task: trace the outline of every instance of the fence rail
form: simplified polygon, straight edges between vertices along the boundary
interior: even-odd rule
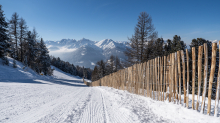
[[[216,83],[216,87],[213,87],[213,83],[215,76],[216,72],[216,65],[217,43],[212,43],[212,55],[213,56],[208,56],[208,49],[207,44],[202,45],[204,46],[199,46],[198,50],[197,59],[196,58],[196,50],[194,46],[192,49],[192,57],[190,61],[189,50],[183,51],[183,50],[172,53],[167,56],[159,57],[156,58],[144,63],[136,64],[132,66],[118,71],[102,78],[89,84],[85,82],[88,86],[106,86],[129,91],[129,92],[137,94],[146,96],[156,100],[163,101],[167,100],[181,105],[181,95],[183,95],[183,106],[189,107],[189,94],[192,94],[192,110],[198,110],[200,105],[201,109],[200,112],[204,114],[205,104],[205,100],[208,99],[207,110],[207,114],[210,115],[211,109],[211,105],[212,91],[215,88],[215,101],[214,116],[217,116],[219,107],[220,83],[220,69],[218,68],[217,78]],[[211,68],[209,72],[208,64],[208,58],[212,57],[211,58]],[[197,95],[197,101],[195,104],[195,95]],[[202,96],[202,100],[200,103],[200,94]],[[197,94],[195,93],[195,89],[197,90]],[[220,52],[218,57],[220,59]],[[219,63],[217,66],[220,66],[220,61]]]

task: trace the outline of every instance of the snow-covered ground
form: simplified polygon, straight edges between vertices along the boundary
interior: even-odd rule
[[[21,63],[17,62],[19,67],[15,69],[12,66],[12,59],[10,59],[10,66],[2,66],[0,63],[0,123],[31,123],[35,122],[40,123],[62,123],[66,122],[75,123],[127,123],[160,122],[168,123],[172,122],[179,123],[211,123],[220,123],[220,117],[207,116],[191,109],[187,109],[180,105],[174,104],[173,103],[156,101],[146,97],[128,93],[129,92],[107,87],[88,87],[83,83],[81,78],[67,74],[54,67],[55,69],[53,77],[48,77],[36,75],[31,69],[23,70]]]

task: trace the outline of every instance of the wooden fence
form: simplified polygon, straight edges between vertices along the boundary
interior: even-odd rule
[[[84,84],[88,86],[92,86],[92,83],[90,82],[85,81],[83,77],[83,80]]]
[[[179,104],[183,103],[182,105],[189,108],[189,94],[192,94],[192,109],[196,110],[200,107],[200,112],[204,114],[205,105],[205,101],[208,97],[207,114],[210,115],[211,111],[211,103],[213,84],[214,76],[216,68],[217,43],[213,43],[212,46],[211,67],[210,72],[208,69],[208,49],[207,44],[202,45],[204,46],[199,46],[198,51],[198,59],[196,59],[196,54],[195,47],[192,48],[192,58],[190,63],[189,52],[186,48],[186,51],[179,51],[172,53],[167,56],[159,57],[148,61],[144,63],[136,64],[132,66],[118,71],[93,82],[89,86],[106,86],[129,91],[129,92],[149,97],[156,100],[161,101],[168,100],[169,102],[173,102]],[[217,79],[215,88],[216,94],[215,101],[214,116],[217,116],[218,112],[220,88],[220,69],[218,69]],[[202,97],[202,101],[200,103],[200,93]],[[195,102],[195,94],[197,97],[197,102]],[[201,92],[201,86],[203,86],[203,92]],[[183,102],[181,102],[181,94],[183,98]],[[192,66],[192,70],[190,73],[190,68]],[[197,89],[197,94],[195,92],[195,88]],[[195,84],[199,86],[195,87]],[[208,95],[206,94],[208,90]],[[207,85],[209,86],[207,89]],[[219,64],[220,67],[220,61]],[[203,83],[203,85],[200,84]]]

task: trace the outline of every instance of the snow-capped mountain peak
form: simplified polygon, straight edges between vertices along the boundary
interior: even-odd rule
[[[122,59],[125,59],[125,55],[123,53],[126,49],[126,44],[121,42],[115,41],[114,41],[111,39],[106,39],[99,41],[92,41],[88,39],[84,38],[83,38],[79,40],[78,41],[74,39],[63,39],[59,41],[45,41],[46,45],[50,52],[50,55],[52,55],[56,57],[60,57],[62,60],[67,61],[74,64],[75,65],[79,65],[81,66],[93,68],[96,62],[100,60],[105,60],[109,59],[110,55],[116,55]]]
[[[100,48],[104,49],[109,48],[111,49],[116,47],[116,42],[111,39],[105,39],[103,40],[102,40],[96,43],[95,45]]]

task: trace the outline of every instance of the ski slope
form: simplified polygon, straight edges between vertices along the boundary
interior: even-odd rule
[[[83,83],[81,78],[67,74],[54,67],[54,76],[52,77],[39,76],[31,70],[24,70],[22,64],[18,62],[17,63],[19,67],[15,69],[12,66],[12,59],[10,59],[10,66],[4,66],[0,65],[0,72],[8,75],[0,76],[0,123],[77,123],[139,123],[148,122],[168,123],[172,122],[181,123],[197,123],[201,122],[204,123],[209,122],[216,123],[220,123],[220,117],[207,116],[194,110],[187,109],[182,106],[171,103],[156,101],[146,97],[128,93],[129,92],[106,87],[88,87]],[[9,76],[13,74],[13,78]],[[11,71],[17,72],[15,74]]]

